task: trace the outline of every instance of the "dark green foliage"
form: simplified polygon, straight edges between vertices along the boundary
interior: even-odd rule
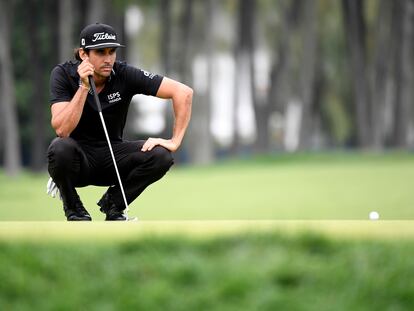
[[[65,244],[49,243],[1,243],[0,248],[0,305],[6,310],[235,310],[410,310],[414,305],[414,247],[414,242],[344,241],[334,240],[314,233],[290,236],[273,233],[264,234],[241,234],[237,236],[195,239],[184,236],[146,236],[133,241],[115,243],[99,244],[69,242]]]

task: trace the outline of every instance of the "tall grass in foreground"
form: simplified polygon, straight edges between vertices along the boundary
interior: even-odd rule
[[[193,239],[182,236],[145,237],[138,240],[110,243],[69,242],[64,244],[42,242],[34,243],[0,242],[0,309],[8,310],[219,310],[414,310],[414,241],[395,242],[335,240],[313,233],[289,236],[273,233],[264,233],[203,239]]]

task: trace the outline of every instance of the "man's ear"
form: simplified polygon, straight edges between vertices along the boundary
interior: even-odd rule
[[[79,56],[82,60],[86,60],[84,59],[88,58],[88,54],[86,52],[83,48],[80,48],[79,51]]]

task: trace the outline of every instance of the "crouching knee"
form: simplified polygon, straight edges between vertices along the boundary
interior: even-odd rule
[[[79,148],[76,142],[71,138],[62,138],[56,137],[51,143],[48,149],[47,155],[48,159],[48,170],[51,177],[55,179],[59,179],[59,176],[63,176],[73,171],[77,171],[79,168],[79,154],[78,150]]]
[[[77,146],[75,141],[71,138],[62,138],[58,137],[53,140],[49,146],[47,154],[49,162],[55,162],[64,163],[69,160],[71,160],[76,150]]]
[[[167,149],[161,146],[158,146],[153,149],[153,156],[154,166],[159,170],[163,172],[167,172],[174,162],[171,152]]]

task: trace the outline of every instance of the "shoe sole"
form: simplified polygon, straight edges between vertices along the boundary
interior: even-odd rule
[[[133,217],[131,218],[127,217],[126,219],[105,219],[105,221],[138,221],[138,218],[137,217]]]

